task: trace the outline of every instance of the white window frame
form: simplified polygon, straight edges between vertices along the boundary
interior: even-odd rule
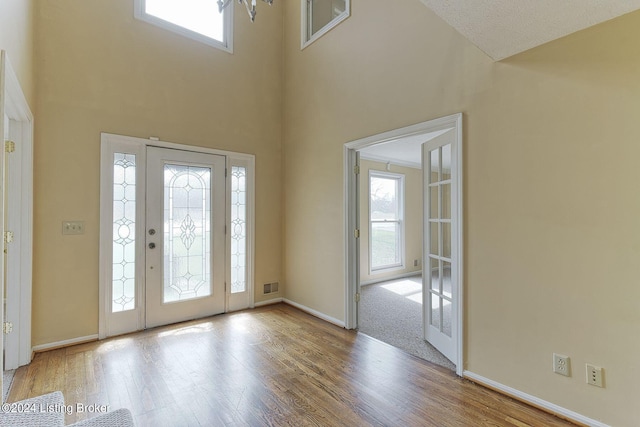
[[[146,295],[144,278],[145,268],[144,261],[136,264],[136,276],[137,284],[135,309],[112,314],[112,260],[111,253],[113,242],[113,154],[117,152],[131,154],[136,154],[136,185],[140,195],[136,211],[136,236],[146,236],[145,218],[144,194],[146,171],[146,147],[150,146],[226,156],[226,170],[230,170],[232,166],[241,166],[247,168],[246,184],[247,188],[247,215],[246,240],[247,244],[246,275],[247,284],[246,292],[230,295],[230,267],[226,266],[226,283],[225,312],[255,307],[254,294],[255,234],[255,159],[254,155],[180,144],[152,139],[146,139],[105,133],[101,133],[101,172],[100,261],[99,296],[99,340],[111,336],[145,329],[145,304],[142,303]],[[230,203],[227,202],[225,223],[228,231],[231,226]],[[135,243],[141,245],[139,250],[144,251],[145,239],[141,238]],[[230,250],[230,233],[226,233],[227,254]],[[227,178],[227,201],[230,197],[230,180]],[[229,257],[225,255],[226,263],[230,264]]]
[[[369,210],[368,214],[369,236],[369,270],[370,274],[374,274],[389,271],[403,269],[405,268],[405,247],[404,200],[405,178],[404,174],[399,174],[374,170],[369,170],[368,185],[368,202]],[[371,194],[371,181],[372,177],[380,178],[393,179],[398,181],[398,192],[397,196],[398,210],[398,220],[373,221],[371,218],[372,211]],[[373,223],[388,223],[391,222],[398,223],[399,240],[400,262],[392,264],[374,267],[373,264]]]
[[[350,16],[350,0],[345,0],[345,11],[336,17],[314,34],[310,34],[309,29],[310,22],[308,18],[309,14],[309,5],[312,0],[301,0],[301,50],[304,49],[311,44],[334,28]]]
[[[230,2],[223,12],[224,16],[223,42],[197,32],[167,21],[150,14],[146,13],[146,0],[134,0],[134,14],[135,18],[153,25],[181,35],[191,39],[233,54],[233,25],[234,1]]]

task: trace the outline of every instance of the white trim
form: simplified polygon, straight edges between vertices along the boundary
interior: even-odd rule
[[[19,155],[19,173],[12,176],[8,183],[10,202],[7,215],[14,233],[14,256],[18,252],[18,262],[13,262],[9,265],[19,268],[8,268],[7,273],[13,280],[9,281],[18,285],[13,293],[18,301],[13,301],[9,320],[14,323],[15,347],[12,357],[6,359],[12,364],[4,366],[10,369],[30,363],[32,355],[31,345],[33,230],[33,117],[17,77],[5,52],[1,51],[1,69],[0,96],[2,100],[0,110],[2,120],[1,129],[4,125],[4,116],[9,117],[9,137],[16,141],[16,155]],[[2,130],[3,140],[4,142],[4,130]],[[0,319],[4,318],[0,311]],[[12,192],[11,187],[18,191]]]
[[[355,274],[356,268],[354,264],[357,258],[358,240],[353,238],[353,231],[358,225],[354,214],[356,203],[354,199],[355,191],[353,168],[355,164],[356,151],[361,150],[367,147],[396,140],[400,138],[423,135],[429,139],[430,134],[456,128],[456,140],[459,152],[459,173],[462,174],[463,167],[462,148],[462,112],[450,115],[370,136],[346,143],[344,147],[344,215],[345,263],[345,318],[349,329],[357,327],[356,315],[357,311],[357,305],[355,295],[359,290],[359,278]],[[458,266],[459,271],[457,343],[458,348],[456,363],[455,361],[457,375],[462,375],[464,364],[464,318],[463,303],[464,299],[463,250],[463,218],[461,214],[459,228],[459,242],[460,252]],[[462,198],[463,191],[462,186],[463,182],[460,178],[460,190],[458,194],[458,210],[463,213]]]
[[[462,372],[462,376],[478,384],[498,391],[508,396],[524,402],[563,418],[592,427],[609,427],[608,425],[552,403],[528,394],[466,370]]]
[[[399,274],[383,278],[378,278],[360,282],[360,286],[366,286],[384,282],[397,280],[409,277],[418,276],[422,275],[422,270],[415,270],[415,271]]]
[[[233,27],[234,1],[229,2],[228,6],[224,10],[224,15],[223,42],[205,35],[146,13],[146,9],[145,0],[134,0],[134,17],[139,20],[158,27],[227,52],[233,53],[233,36],[234,32]]]
[[[265,301],[257,302],[254,305],[255,308],[257,308],[276,304],[281,303],[285,300],[282,298],[273,298],[275,299],[270,299]]]
[[[33,346],[32,351],[35,352],[40,352],[60,348],[66,347],[74,345],[79,344],[90,342],[98,340],[98,334],[94,334],[92,335],[65,340],[44,344]]]
[[[345,11],[336,17],[334,18],[314,34],[309,37],[308,34],[308,14],[307,5],[309,4],[310,0],[301,0],[301,50],[305,49],[308,46],[327,33],[349,17],[350,15],[350,0],[345,0]]]
[[[360,292],[359,278],[360,280],[359,238],[354,237],[355,230],[360,226],[359,221],[359,178],[354,172],[354,168],[358,163],[359,157],[359,153],[345,145],[343,151],[344,188],[343,217],[343,236],[345,243],[344,271],[345,273],[344,281],[345,285],[345,326],[348,330],[357,328],[357,306],[355,294]]]
[[[313,309],[285,298],[284,297],[283,302],[287,304],[297,308],[309,314],[340,327],[345,328],[345,322],[341,321],[338,319],[332,317]]]

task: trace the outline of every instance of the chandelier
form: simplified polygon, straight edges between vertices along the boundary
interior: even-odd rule
[[[244,3],[245,6],[250,18],[251,22],[255,22],[256,10],[256,0],[251,0],[251,5],[249,5],[249,0],[238,0],[239,5],[240,4]],[[224,9],[234,0],[218,0],[217,3],[219,8],[219,12],[222,13],[223,9]],[[272,6],[273,0],[261,0]]]

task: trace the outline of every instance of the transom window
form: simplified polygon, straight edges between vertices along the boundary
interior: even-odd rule
[[[404,205],[403,207],[404,175],[393,174],[374,171],[370,171],[369,178],[370,260],[370,268],[372,272],[386,269],[399,268],[404,265],[403,252],[404,245],[403,218]]]
[[[149,23],[229,52],[233,51],[232,36],[232,24],[233,2],[220,12],[216,0],[135,0],[135,17]]]

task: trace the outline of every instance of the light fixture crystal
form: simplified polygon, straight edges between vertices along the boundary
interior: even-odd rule
[[[256,6],[257,0],[251,0],[251,4],[249,4],[249,0],[238,0],[238,4],[244,4],[249,15],[251,22],[255,22],[256,10]],[[218,0],[217,2],[219,9],[220,13],[234,0]],[[272,6],[273,0],[262,0],[262,1]]]

